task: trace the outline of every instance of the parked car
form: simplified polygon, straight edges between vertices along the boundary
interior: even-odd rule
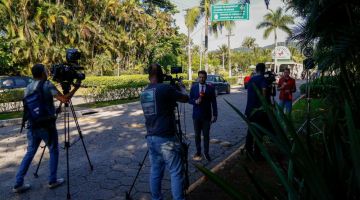
[[[0,90],[8,89],[25,88],[30,82],[31,84],[32,78],[24,76],[0,76]]]
[[[215,91],[216,97],[219,93],[223,93],[229,94],[230,92],[230,85],[224,78],[219,75],[208,75],[207,78],[206,83],[215,87]],[[193,84],[198,82],[199,81],[194,81]]]

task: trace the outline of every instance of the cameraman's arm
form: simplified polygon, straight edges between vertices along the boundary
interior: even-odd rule
[[[58,100],[63,103],[67,103],[72,97],[79,88],[80,86],[80,84],[75,84],[75,86],[68,94],[64,95],[59,91],[57,90],[58,91],[56,95],[53,96]]]

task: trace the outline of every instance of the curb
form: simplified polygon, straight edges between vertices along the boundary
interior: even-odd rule
[[[88,109],[83,110],[75,111],[76,116],[79,117],[95,112],[97,113],[99,112],[106,111],[110,111],[115,109],[116,108],[124,108],[125,106],[129,106],[139,104],[140,102],[136,101],[138,102],[133,102],[124,104],[114,105],[100,108]],[[21,125],[22,121],[22,118],[14,118],[16,119],[0,120],[0,128],[7,127],[5,126],[10,126]],[[61,118],[63,116],[60,114],[59,118]]]
[[[234,158],[237,154],[241,153],[241,149],[243,149],[245,145],[246,144],[243,144],[229,156],[222,161],[210,170],[215,173],[219,171],[227,162],[228,161]],[[190,185],[188,191],[187,189],[186,194],[190,194],[192,192],[199,186],[208,180],[205,176],[202,176],[196,181]]]

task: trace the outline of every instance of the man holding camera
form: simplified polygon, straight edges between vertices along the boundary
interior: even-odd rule
[[[257,89],[264,97],[268,101],[270,95],[267,89],[269,86],[265,77],[264,78],[265,68],[265,63],[258,63],[256,66],[256,74],[250,80],[248,84],[247,103],[245,113],[250,122],[254,122],[265,128],[269,128],[270,124],[269,120],[265,112],[261,110],[262,104],[260,99],[256,92]],[[248,131],[246,138],[245,148],[248,155],[255,159],[260,159],[262,158],[259,147],[255,144],[254,139],[252,135],[248,129]]]
[[[145,123],[147,131],[146,139],[149,150],[149,156],[151,165],[150,184],[151,194],[153,200],[159,200],[163,199],[161,192],[161,182],[164,174],[165,166],[169,170],[171,178],[171,186],[173,199],[178,200],[185,200],[183,187],[184,183],[183,162],[181,156],[181,145],[176,135],[175,110],[176,102],[188,102],[189,99],[184,87],[180,87],[182,92],[176,90],[173,86],[163,83],[164,75],[160,65],[156,64],[152,64],[149,68],[148,71],[150,83],[141,95],[141,103],[145,118]]]
[[[293,99],[292,93],[296,92],[296,86],[295,79],[291,78],[290,75],[290,69],[286,68],[284,71],[283,77],[281,78],[280,79],[278,83],[278,87],[277,87],[280,92],[279,97],[280,103],[280,107],[283,108],[285,113],[290,114],[292,110],[292,97]]]
[[[16,183],[13,188],[13,192],[18,193],[24,192],[30,188],[30,184],[24,184],[24,178],[31,163],[42,140],[45,142],[49,149],[50,157],[49,165],[50,173],[48,187],[52,189],[60,185],[64,182],[64,178],[57,178],[57,170],[59,153],[58,144],[58,136],[56,126],[56,117],[53,97],[63,103],[68,102],[79,87],[81,83],[77,83],[75,88],[70,93],[66,95],[61,94],[57,89],[48,79],[48,75],[45,66],[41,64],[37,64],[32,67],[31,71],[34,79],[27,87],[25,91],[25,97],[32,94],[37,91],[41,91],[42,100],[44,108],[46,111],[49,119],[44,123],[36,125],[31,122],[31,119],[28,119],[28,130],[27,134],[28,144],[27,151],[21,163],[16,176]]]
[[[211,122],[212,123],[216,122],[218,113],[217,110],[217,105],[215,91],[215,87],[206,84],[207,75],[206,71],[198,71],[198,79],[199,83],[192,86],[190,93],[190,99],[189,103],[193,105],[193,120],[195,135],[196,150],[197,150],[196,154],[193,156],[193,160],[198,161],[202,159],[201,154],[201,133],[203,134],[204,142],[203,140],[204,152],[204,157],[209,163],[211,160],[209,153],[209,138]]]

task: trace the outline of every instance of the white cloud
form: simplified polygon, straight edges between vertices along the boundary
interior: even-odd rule
[[[235,48],[240,47],[244,37],[249,36],[256,38],[256,41],[259,46],[264,46],[269,45],[274,43],[274,36],[275,35],[271,34],[268,39],[264,39],[263,36],[264,29],[256,29],[257,24],[263,21],[263,17],[268,11],[263,0],[251,0],[250,7],[250,20],[238,21],[235,22],[236,26],[232,33],[236,36],[231,37],[231,43],[230,41],[231,48]],[[176,4],[181,12],[175,15],[176,25],[180,27],[180,32],[187,34],[187,29],[184,22],[184,17],[185,13],[184,9],[194,6],[199,5],[199,1],[183,0],[172,0],[172,2]],[[217,49],[219,45],[226,44],[227,46],[227,39],[226,35],[229,33],[225,30],[216,37],[214,35],[210,35],[209,40],[209,51]],[[197,27],[194,30],[192,34],[192,38],[195,44],[200,45],[201,43],[201,34],[204,38],[204,19],[201,19],[201,21]],[[284,3],[280,0],[270,0],[269,8],[274,10],[280,7],[284,8],[285,7]],[[278,41],[285,41],[287,37],[287,34],[281,31],[278,31]],[[286,13],[292,15],[292,12]]]

